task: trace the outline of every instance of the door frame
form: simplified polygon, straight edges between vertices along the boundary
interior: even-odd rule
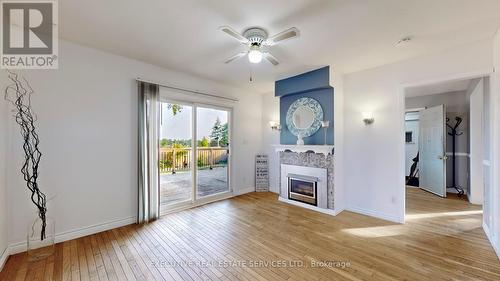
[[[233,136],[233,107],[200,102],[193,102],[175,98],[161,97],[160,95],[159,103],[174,103],[176,104],[190,106],[192,111],[191,120],[191,134],[192,140],[191,149],[192,157],[191,170],[192,194],[191,199],[174,203],[163,209],[160,206],[160,216],[179,211],[199,206],[221,200],[233,197],[234,195],[232,181],[232,164],[233,144],[232,146]],[[200,107],[228,111],[228,130],[229,142],[228,169],[227,173],[228,181],[228,191],[197,198],[197,157],[196,153],[197,137],[197,108]]]
[[[404,82],[397,85],[398,89],[398,110],[400,117],[401,115],[399,145],[398,149],[399,155],[399,171],[397,171],[400,181],[401,190],[399,196],[404,199],[399,213],[403,215],[399,219],[399,223],[405,223],[406,213],[406,200],[405,161],[406,157],[405,142],[405,101],[405,93],[407,88],[434,84],[456,80],[473,79],[484,77],[489,77],[490,81],[494,69],[482,69],[474,72],[460,73],[449,75],[440,76],[436,78]],[[490,179],[492,185],[493,183],[493,173],[490,173]]]

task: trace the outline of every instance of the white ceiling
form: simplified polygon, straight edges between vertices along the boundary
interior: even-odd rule
[[[329,64],[345,73],[373,67],[448,48],[462,44],[492,37],[500,22],[500,0],[266,0],[152,0],[148,1],[126,0],[59,0],[60,18],[60,36],[68,40],[146,62],[221,82],[244,87],[251,87],[257,92],[272,92],[274,80]],[[272,35],[294,25],[301,30],[301,37],[271,48],[273,53],[281,62],[277,67],[265,62],[252,66],[245,58],[226,65],[223,60],[245,48],[216,28],[223,25],[229,25],[239,31],[251,26],[262,26]],[[396,47],[394,43],[406,35],[414,35],[414,39],[408,46]],[[254,83],[249,83],[250,70],[254,76]]]
[[[430,95],[446,93],[455,92],[466,91],[471,83],[473,79],[467,79],[463,80],[456,80],[448,81],[440,83],[426,85],[406,88],[405,91],[405,97],[413,97]]]

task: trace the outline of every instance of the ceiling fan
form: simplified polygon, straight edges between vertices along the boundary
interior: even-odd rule
[[[236,31],[232,28],[228,26],[221,26],[219,29],[238,41],[248,47],[248,50],[234,55],[225,60],[226,64],[248,55],[248,58],[251,63],[260,63],[263,57],[265,58],[274,65],[278,65],[279,61],[269,52],[268,48],[290,39],[297,38],[300,34],[298,29],[294,27],[288,29],[273,36],[269,37],[267,33],[264,29],[256,27],[248,28],[241,34]]]

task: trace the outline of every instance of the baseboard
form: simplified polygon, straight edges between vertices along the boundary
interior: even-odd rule
[[[335,216],[339,214],[345,210],[345,208],[340,208],[338,209],[334,208],[334,214]],[[335,205],[334,206],[335,208]]]
[[[9,256],[9,247],[6,247],[0,257],[0,271],[2,271],[5,264]]]
[[[233,191],[234,196],[236,196],[252,192],[255,192],[255,187],[246,187],[248,188],[238,189]]]
[[[495,237],[491,232],[488,226],[483,221],[483,225],[482,223],[483,229],[493,248],[496,253],[498,258],[500,259],[500,248],[495,241]]]
[[[377,218],[397,223],[404,223],[404,216],[403,218],[396,216],[375,211],[365,209],[353,206],[349,206],[344,209],[347,211],[349,211]]]
[[[160,213],[160,216],[162,216],[194,208],[207,204],[214,203],[218,201],[229,199],[237,195],[235,195],[231,192],[223,192],[225,193],[208,196],[201,199],[194,203],[190,203],[186,204],[186,203],[178,205],[179,206],[173,206],[172,208],[168,208],[168,210]]]
[[[93,225],[60,233],[56,234],[55,242],[58,243],[90,235],[101,232],[120,227],[132,224],[136,222],[136,217],[135,216],[107,222],[105,223]],[[26,251],[27,248],[26,241],[10,244],[8,250],[9,254],[14,254]]]

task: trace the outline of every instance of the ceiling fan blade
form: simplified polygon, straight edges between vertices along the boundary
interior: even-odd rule
[[[240,42],[241,43],[245,44],[249,42],[249,40],[233,29],[231,27],[227,26],[223,26],[218,29],[224,32]]]
[[[279,62],[273,55],[268,52],[267,52],[265,53],[264,54],[266,59],[270,62],[275,66],[279,64]]]
[[[289,29],[288,29],[269,38],[265,41],[265,44],[270,46],[275,45],[284,41],[295,38],[300,36],[300,32],[297,28],[293,27]]]
[[[241,52],[239,53],[234,55],[225,60],[225,62],[226,64],[238,59],[246,55],[248,53],[246,52]]]

